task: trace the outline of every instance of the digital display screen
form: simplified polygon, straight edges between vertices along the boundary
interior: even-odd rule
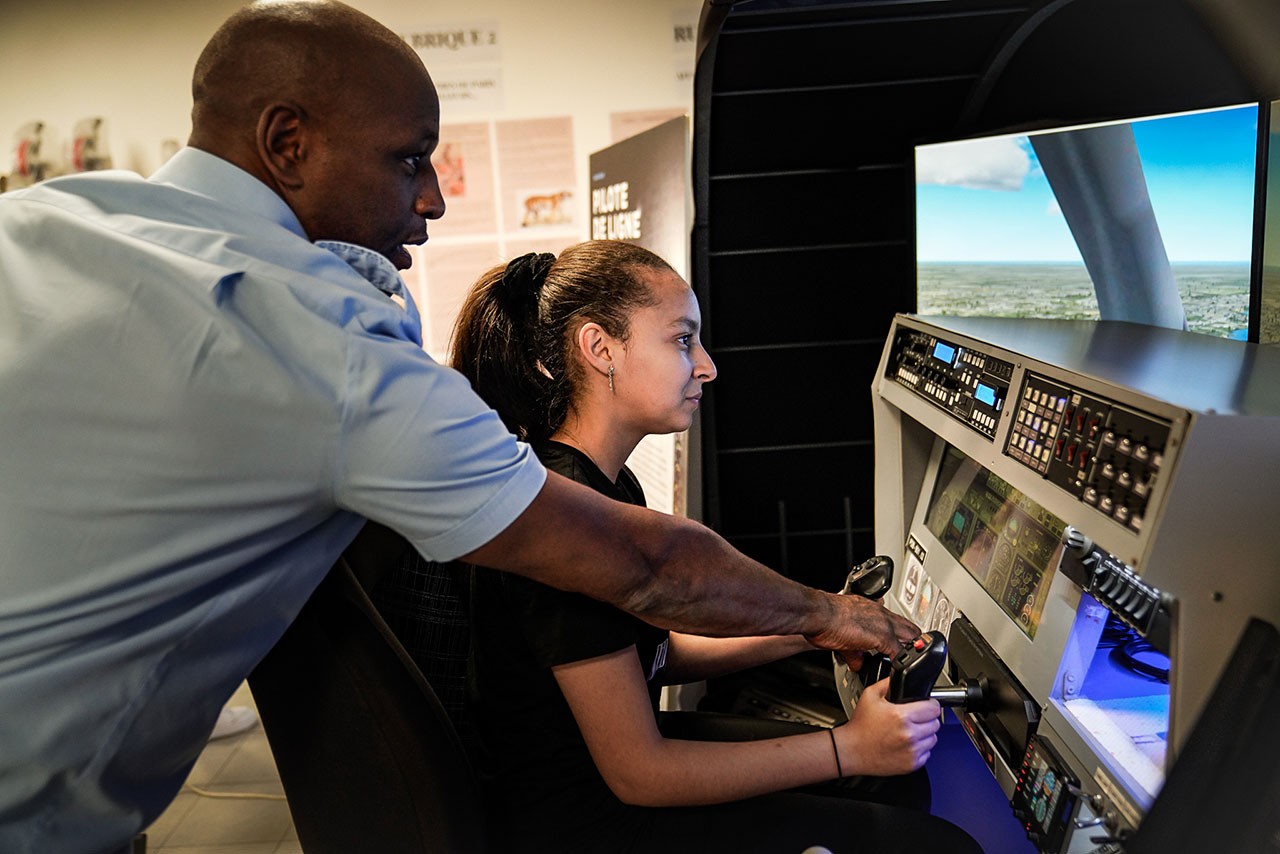
[[[1041,832],[1049,833],[1056,816],[1056,809],[1065,785],[1060,771],[1052,765],[1036,744],[1028,753],[1026,764],[1023,770],[1024,777],[1022,794]]]
[[[928,529],[1030,639],[1035,636],[1051,584],[1065,523],[996,475],[950,445],[941,459],[925,520]]]
[[[974,393],[975,399],[993,408],[996,406],[996,393],[995,389],[983,383],[979,382],[976,387]]]
[[[956,353],[955,348],[942,342],[936,342],[933,352],[933,357],[949,365],[953,363]]]

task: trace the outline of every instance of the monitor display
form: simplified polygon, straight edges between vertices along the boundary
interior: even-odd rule
[[[1005,481],[952,446],[947,446],[939,467],[926,515],[926,527],[1028,637],[1034,639],[1057,564],[1057,556],[1066,524]]]
[[[1257,336],[1257,342],[1264,344],[1280,343],[1280,102],[1271,102],[1269,123],[1264,222],[1262,245],[1262,269],[1259,298],[1255,301]]]
[[[1255,200],[1259,197],[1259,105],[1244,105],[1089,126],[924,145],[916,148],[917,313],[1128,320],[1241,339],[1249,338],[1250,291],[1260,273],[1253,270]]]

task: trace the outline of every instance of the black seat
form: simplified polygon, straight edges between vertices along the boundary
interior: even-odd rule
[[[248,681],[275,760],[303,850],[309,854],[468,852],[485,852],[488,847],[476,778],[459,737],[435,692],[384,622],[367,594],[381,571],[404,559],[408,544],[387,529],[369,523],[328,574],[281,640],[251,674]]]

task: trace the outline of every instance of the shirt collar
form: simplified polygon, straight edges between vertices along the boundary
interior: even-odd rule
[[[421,319],[412,295],[405,285],[396,267],[384,256],[365,247],[340,241],[320,240],[313,245],[328,250],[344,261],[359,275],[379,290],[386,294],[404,310],[417,330],[416,343],[421,344]]]
[[[176,153],[150,177],[150,181],[178,186],[265,218],[304,238],[306,235],[299,220],[290,207],[271,189],[251,174],[222,158],[196,148],[186,147]]]
[[[326,240],[314,241],[317,246],[332,252],[349,264],[356,272],[384,293],[393,296],[405,297],[406,289],[398,271],[391,261],[384,256],[365,247],[340,241]]]
[[[255,214],[277,224],[304,239],[308,239],[299,220],[290,207],[269,187],[251,174],[222,158],[196,148],[186,147],[175,154],[151,176],[150,181],[176,186],[205,196],[247,213]],[[401,305],[416,328],[420,329],[420,316],[411,295],[392,262],[383,256],[367,248],[345,242],[324,240],[315,242],[316,246],[327,250],[342,259],[360,276]]]

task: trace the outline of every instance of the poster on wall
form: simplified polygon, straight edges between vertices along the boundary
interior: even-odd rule
[[[429,224],[432,239],[467,235],[496,235],[499,221],[494,172],[494,153],[489,122],[471,122],[442,126],[440,142],[432,156],[432,164],[435,169],[446,208],[446,216]]]
[[[415,264],[402,275],[423,317],[423,348],[437,361],[446,361],[453,324],[467,292],[488,268],[528,252],[558,252],[584,238],[583,216],[576,210],[573,123],[569,116],[532,119],[464,122],[442,125],[439,144],[432,156],[446,210],[444,217],[428,223],[429,245],[409,248]]]
[[[667,108],[631,111],[618,111],[610,114],[610,138],[612,142],[622,141],[671,120],[687,115],[688,110],[681,108]]]
[[[682,277],[689,279],[689,238],[691,223],[691,188],[689,172],[689,119],[682,114],[590,155],[590,234],[593,239],[625,240],[645,247],[667,260]],[[677,515],[687,515],[691,505],[697,507],[696,495],[691,502],[688,454],[691,446],[688,433],[645,437],[626,462],[641,482],[649,507]]]
[[[462,114],[490,114],[503,111],[505,103],[502,69],[503,55],[502,33],[498,21],[489,19],[458,21],[436,21],[431,24],[403,27],[399,34],[419,55],[430,72],[445,114],[451,116]]]
[[[575,234],[577,201],[574,197],[577,175],[574,163],[573,130],[572,119],[568,117],[499,121],[495,125],[503,198],[501,207],[503,232],[516,233],[522,238],[553,232]]]

